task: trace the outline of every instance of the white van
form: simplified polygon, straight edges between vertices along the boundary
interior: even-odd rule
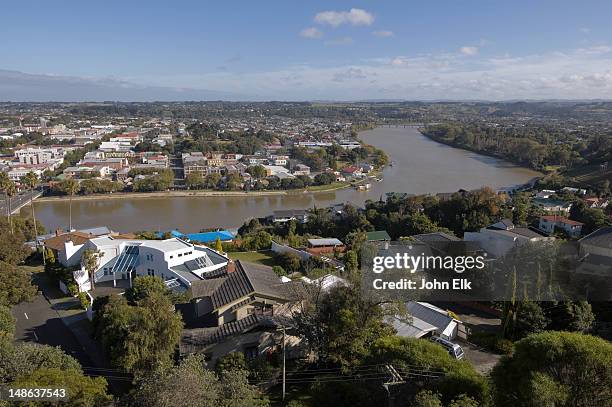
[[[460,345],[451,342],[445,339],[440,337],[435,336],[430,338],[432,341],[439,344],[444,347],[453,358],[460,360],[464,358],[464,352]]]

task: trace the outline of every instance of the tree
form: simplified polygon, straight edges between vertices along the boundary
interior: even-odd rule
[[[283,269],[292,272],[300,270],[301,265],[301,261],[300,257],[296,254],[291,252],[282,252],[284,253],[279,253],[275,256],[276,260]]]
[[[0,305],[12,306],[27,301],[31,301],[37,293],[37,287],[33,285],[32,286],[30,274],[16,267],[4,262],[0,262]]]
[[[154,276],[139,276],[134,279],[132,286],[125,293],[125,297],[131,305],[135,305],[139,302],[155,294],[166,295],[168,294],[168,288],[160,277]]]
[[[9,197],[7,193],[7,189],[8,189],[11,182],[10,178],[9,178],[7,173],[3,171],[0,171],[0,190],[4,193],[5,197],[6,209],[7,223],[10,227],[10,214],[11,216],[9,209]]]
[[[531,335],[515,343],[513,355],[503,357],[499,364],[493,369],[492,376],[495,389],[495,405],[501,407],[523,405],[531,405],[565,407],[591,407],[608,405],[612,397],[612,344],[600,338],[577,333],[548,331],[543,333]]]
[[[200,189],[205,187],[206,186],[204,178],[199,172],[194,172],[196,173],[191,173],[186,176],[185,179],[185,185],[190,189]]]
[[[11,234],[14,234],[14,230],[12,218],[12,213],[11,198],[17,194],[17,190],[16,186],[14,182],[9,180],[8,182],[3,185],[3,189],[8,203],[7,210],[7,219],[9,223],[9,226]]]
[[[96,336],[101,339],[103,345],[111,357],[112,364],[133,373],[139,378],[150,372],[170,366],[175,349],[179,342],[183,325],[181,316],[175,312],[172,302],[163,294],[154,292],[139,301],[136,306],[129,305],[125,298],[117,296],[111,296],[106,303],[96,313],[93,324],[97,327]]]
[[[105,377],[88,377],[76,370],[64,370],[57,368],[40,368],[28,375],[19,377],[11,385],[15,387],[61,388],[66,389],[68,400],[65,404],[69,406],[101,406],[106,405],[112,400],[112,396],[106,394],[107,384]]]
[[[230,369],[218,374],[206,369],[204,358],[199,355],[187,357],[179,366],[156,372],[143,380],[134,395],[134,405],[145,407],[193,407],[208,406],[231,407],[267,407],[269,402],[254,386],[249,384],[246,370]]]
[[[344,262],[346,271],[351,273],[357,271],[359,266],[357,253],[353,250],[350,250],[345,253],[344,258]]]
[[[215,369],[218,374],[234,370],[246,370],[248,369],[244,353],[240,352],[231,352],[226,355],[218,359],[215,366]]]
[[[305,339],[306,343],[322,362],[335,365],[347,370],[361,363],[364,358],[369,355],[371,345],[380,338],[392,333],[393,329],[383,322],[385,312],[384,308],[372,300],[361,295],[356,283],[349,286],[337,286],[326,292],[317,289],[304,302],[300,311],[294,314],[293,319],[297,332]]]
[[[84,269],[89,277],[90,281],[91,290],[94,290],[95,273],[98,269],[98,264],[101,254],[98,250],[90,249],[86,249],[83,253],[81,259],[81,264]]]
[[[72,231],[72,204],[73,196],[79,191],[80,187],[79,183],[73,179],[65,179],[60,186],[65,193],[69,195],[69,230]]]
[[[251,166],[247,168],[247,172],[257,179],[265,178],[267,174],[266,171],[265,167],[261,165],[254,165],[256,166]]]
[[[568,301],[552,307],[550,311],[551,327],[557,330],[562,330],[578,332],[586,332],[591,329],[595,318],[591,305],[586,301]]]
[[[437,393],[435,393],[429,390],[422,390],[416,394],[414,401],[412,405],[415,407],[443,407],[440,397],[442,397]]]
[[[3,339],[8,339],[12,340],[15,332],[15,319],[11,313],[11,311],[9,307],[0,304],[0,341],[5,340]]]
[[[30,171],[22,179],[22,183],[28,187],[30,191],[30,203],[35,233],[35,246],[38,250],[38,233],[35,212],[33,196],[34,190],[37,186],[39,182],[38,176],[34,172]]]
[[[223,251],[223,246],[220,238],[217,236],[215,243],[215,250],[220,253],[224,252]]]
[[[154,373],[141,382],[135,393],[134,398],[135,405],[145,407],[196,407],[217,405],[220,396],[221,388],[218,378],[213,372],[204,368],[205,362],[201,355],[189,357],[182,361],[180,365],[165,371]]]
[[[388,336],[378,339],[372,346],[370,356],[363,362],[367,364],[391,364],[397,369],[404,371],[410,371],[410,369],[424,369],[434,371],[443,372],[443,376],[436,383],[435,388],[440,394],[443,401],[448,402],[464,394],[482,402],[488,398],[489,391],[486,378],[482,376],[466,361],[453,359],[443,347],[430,341],[421,339],[395,336]]]

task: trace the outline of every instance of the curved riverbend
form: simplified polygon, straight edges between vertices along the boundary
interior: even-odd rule
[[[204,196],[186,196],[124,197],[120,199],[78,200],[73,201],[73,224],[80,228],[106,225],[117,231],[166,230],[176,228],[191,233],[207,227],[238,227],[246,218],[266,216],[274,210],[319,207],[347,201],[361,204],[367,199],[376,199],[388,192],[404,192],[416,194],[451,192],[461,189],[473,189],[488,185],[496,189],[524,183],[542,174],[498,159],[438,143],[425,137],[414,128],[377,128],[359,133],[362,140],[386,151],[394,165],[386,168],[383,173],[384,181],[372,183],[372,188],[367,191],[358,191],[351,189],[323,192],[264,195]],[[67,225],[69,209],[67,200],[49,200],[36,203],[37,218],[50,230]],[[23,208],[24,215],[29,214],[29,208]]]

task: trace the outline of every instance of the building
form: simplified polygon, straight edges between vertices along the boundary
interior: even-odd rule
[[[583,223],[571,220],[567,218],[561,216],[555,215],[548,215],[540,217],[539,222],[539,230],[548,234],[554,234],[555,230],[561,230],[565,232],[568,236],[575,237],[579,237],[582,231]]]
[[[510,220],[506,219],[482,229],[478,232],[465,232],[464,236],[464,240],[468,242],[475,242],[492,257],[499,258],[503,257],[512,249],[527,243],[544,242],[554,240],[554,237],[549,237],[534,229],[522,227],[516,227]]]
[[[242,352],[249,359],[277,351],[282,338],[281,327],[288,325],[294,304],[299,300],[303,284],[299,282],[283,283],[270,267],[236,261],[234,271],[195,281],[189,291],[191,302],[177,306],[189,328],[184,330],[179,347],[180,356],[198,353],[203,353],[212,364],[219,358],[231,352]],[[289,358],[301,356],[299,348],[300,340],[289,333],[285,338]]]
[[[338,251],[342,252],[345,250],[345,246],[339,239],[335,238],[318,238],[316,239],[308,239],[308,246],[307,251],[312,254],[316,254],[331,253]]]
[[[311,170],[309,166],[302,164],[297,164],[293,167],[292,172],[293,170],[293,175],[310,175],[310,172]]]
[[[371,242],[386,242],[391,241],[391,238],[387,231],[383,230],[384,231],[378,231],[366,232],[366,241]]]
[[[407,312],[410,316],[410,320],[398,317],[387,317],[387,322],[395,328],[398,336],[418,338],[433,336],[439,336],[448,340],[454,340],[461,330],[462,323],[458,320],[452,317],[450,313],[429,303],[423,302],[409,301],[406,305]]]
[[[536,198],[532,201],[534,205],[540,208],[544,211],[548,213],[555,214],[563,214],[568,215],[571,209],[572,203],[554,199],[548,198]]]
[[[62,162],[66,152],[64,149],[56,147],[52,147],[50,148],[28,148],[15,150],[14,155],[19,162],[23,164],[30,164],[34,165],[47,163],[51,161],[58,161]]]
[[[283,223],[287,222],[291,220],[295,220],[300,223],[306,223],[308,219],[308,210],[298,209],[292,209],[288,210],[277,210],[273,212],[273,214],[268,217],[268,221],[275,223]]]
[[[103,178],[109,176],[112,172],[110,167],[106,166],[72,166],[67,168],[62,172],[66,177],[78,179],[83,179],[95,177],[101,177]]]
[[[595,231],[579,240],[579,249],[580,263],[576,270],[576,273],[594,277],[600,277],[609,283],[612,272],[612,226],[601,228]]]
[[[176,238],[161,240],[128,239],[111,234],[96,235],[99,231],[77,231],[66,233],[59,233],[43,242],[45,246],[53,250],[59,262],[67,267],[79,266],[84,251],[90,249],[99,252],[98,267],[94,275],[94,283],[111,282],[116,285],[117,280],[130,280],[137,276],[156,276],[164,280],[169,287],[178,291],[187,291],[193,282],[203,278],[210,273],[224,271],[229,263],[229,258],[207,247],[197,246]],[[91,290],[90,277],[82,267],[74,272],[74,278],[81,291]]]

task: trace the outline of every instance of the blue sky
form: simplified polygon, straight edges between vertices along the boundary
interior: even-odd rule
[[[369,1],[140,1],[21,1],[2,5],[0,69],[36,75],[38,85],[47,78],[83,83],[92,80],[97,86],[150,87],[189,90],[209,90],[251,99],[433,99],[610,98],[612,94],[612,1],[523,0]]]

